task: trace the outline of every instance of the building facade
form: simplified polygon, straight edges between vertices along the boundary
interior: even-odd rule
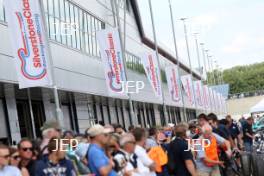
[[[124,0],[118,0],[120,15],[121,26],[124,26],[124,13],[126,13],[126,60],[128,80],[135,81],[144,81],[146,87],[138,93],[131,95],[135,117],[130,117],[128,100],[109,97],[107,91],[104,75],[104,69],[100,56],[99,47],[96,38],[96,31],[109,27],[116,27],[116,19],[111,0],[42,0],[46,20],[47,30],[53,63],[53,68],[55,75],[55,82],[59,92],[60,104],[63,112],[64,124],[64,129],[71,129],[77,132],[82,132],[91,125],[100,121],[106,124],[113,123],[118,123],[127,128],[133,123],[145,127],[157,125],[163,125],[165,121],[162,104],[155,96],[150,84],[145,74],[140,58],[140,53],[150,51],[154,49],[154,45],[152,41],[145,37],[136,0],[130,0],[126,1],[126,9],[124,9]],[[51,89],[47,88],[41,88],[19,89],[9,35],[9,29],[2,0],[0,0],[0,142],[16,144],[23,137],[33,137],[33,122],[37,136],[41,135],[40,128],[47,119],[55,118],[56,112],[53,94]],[[165,66],[173,64],[177,62],[171,53],[159,46],[159,56],[161,65],[164,94],[165,94],[165,101],[169,122],[175,123],[192,119],[196,116],[197,110],[189,108],[186,109],[187,119],[183,119],[183,109],[174,105],[170,98],[164,71]],[[183,63],[180,63],[180,71],[181,75],[187,74],[191,72],[189,68]],[[193,70],[192,71],[196,79],[201,79],[197,71]]]

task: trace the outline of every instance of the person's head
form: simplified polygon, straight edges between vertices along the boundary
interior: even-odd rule
[[[149,136],[157,138],[158,132],[157,128],[153,127],[152,127],[148,130],[148,134]]]
[[[47,147],[49,155],[50,156],[52,156],[58,160],[58,161],[64,159],[66,154],[67,146],[63,145],[62,146],[63,142],[60,138],[52,138],[52,140],[51,138]]]
[[[18,167],[19,163],[21,160],[19,153],[17,149],[13,147],[11,147],[10,149],[9,147],[10,155],[10,165]]]
[[[189,129],[192,134],[195,134],[196,133],[196,129],[197,129],[195,124],[189,124]]]
[[[217,114],[211,113],[207,115],[207,117],[208,121],[211,126],[216,128],[218,124],[218,119],[216,115]]]
[[[133,126],[132,124],[131,127],[130,125],[128,129],[131,134],[135,128],[134,124]]]
[[[210,139],[210,138],[212,134],[212,128],[209,124],[205,124],[202,128],[202,133],[204,138],[206,139]]]
[[[231,116],[232,115],[228,115],[227,114],[226,119],[229,123],[232,122],[233,122],[233,120]]]
[[[120,136],[119,134],[115,133],[110,135],[109,134],[109,138],[106,145],[106,151],[109,156],[110,156],[114,153],[118,151],[120,148],[119,144]]]
[[[107,143],[109,139],[109,134],[111,131],[111,129],[110,128],[106,128],[98,124],[95,125],[89,128],[89,130],[87,132],[91,140],[91,142],[96,143],[100,145],[102,146],[100,147],[105,147],[105,146]]]
[[[33,145],[31,140],[26,138],[23,139],[19,142],[17,146],[19,153],[20,156],[22,160],[31,160],[33,156]]]
[[[201,127],[206,124],[208,123],[208,121],[207,116],[203,113],[199,115],[198,118],[198,123],[200,127]]]
[[[175,126],[175,130],[173,131],[175,131],[175,135],[176,137],[184,139],[187,138],[187,134],[186,133],[188,128],[186,128],[186,126],[182,124],[177,125]]]
[[[247,123],[250,125],[252,125],[254,122],[253,116],[252,118],[251,116],[247,118]]]
[[[146,138],[147,137],[146,132],[144,128],[136,127],[138,128],[136,128],[133,130],[133,134],[135,138],[137,144],[143,147],[145,146]]]
[[[0,144],[0,168],[2,168],[7,165],[8,165],[10,156],[10,154],[8,146],[7,146]]]
[[[57,138],[59,138],[61,135],[61,129],[58,122],[54,120],[48,120],[50,121],[46,121],[42,127],[41,129],[42,133],[42,137],[46,139]]]
[[[116,133],[120,135],[124,134],[125,132],[123,128],[120,124],[116,124],[114,127],[115,134]]]
[[[130,133],[125,133],[127,134],[122,135],[120,139],[120,147],[127,152],[131,154],[134,153],[135,149],[135,146],[136,142],[135,137]]]
[[[73,132],[73,131],[68,130],[70,131],[65,131],[62,136],[62,137],[65,141],[66,139],[65,144],[70,144],[72,139],[74,139],[74,135],[75,136]]]

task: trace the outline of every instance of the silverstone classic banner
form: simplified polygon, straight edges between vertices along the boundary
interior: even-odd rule
[[[161,101],[162,101],[162,95],[161,84],[160,71],[158,65],[158,63],[155,51],[153,51],[151,52],[142,54],[141,61],[142,59],[143,66],[149,81],[150,81],[152,87],[156,97]]]
[[[202,81],[198,80],[200,81],[194,81],[194,89],[195,93],[196,103],[198,109],[203,109],[203,91],[202,86],[203,88],[202,83]]]
[[[189,104],[192,107],[190,108],[195,108],[195,97],[193,88],[193,84],[191,76],[191,74],[186,75],[182,76],[181,77],[181,81],[184,88],[185,92],[187,95],[188,100]]]
[[[180,88],[181,85],[180,80],[177,69],[179,69],[175,66],[169,66],[165,68],[165,70],[168,86],[169,92],[171,99],[175,104],[177,106],[181,106],[183,105],[181,97],[181,93]]]
[[[118,31],[116,28],[110,28],[102,30],[96,32],[96,34],[99,45],[101,57],[104,64],[105,76],[108,92],[110,96],[127,98],[127,95],[125,91],[123,91],[125,83],[126,83],[126,79],[123,60],[124,60],[122,53],[121,47],[120,38]]]
[[[4,2],[9,29],[12,42],[13,50],[14,55],[17,74],[20,88],[32,87],[41,86],[47,86],[52,84],[52,80],[50,75],[49,68],[48,59],[47,40],[45,37],[45,32],[39,2],[38,0],[5,0]]]

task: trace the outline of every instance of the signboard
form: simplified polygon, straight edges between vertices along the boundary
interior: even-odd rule
[[[120,37],[117,29],[115,28],[109,28],[107,29],[101,30],[96,32],[97,39],[99,44],[100,52],[102,61],[104,65],[106,83],[108,92],[110,96],[127,98],[127,95],[125,91],[123,91],[126,80],[123,59],[120,41]]]
[[[190,108],[195,108],[195,100],[193,88],[193,84],[192,79],[190,74],[182,76],[181,77],[181,81],[184,88],[184,90],[187,96],[189,104],[192,107]]]
[[[39,86],[48,86],[52,84],[52,80],[51,75],[49,69],[49,57],[47,43],[48,40],[45,36],[45,31],[44,24],[42,19],[39,1],[35,0],[5,0],[4,2],[6,15],[11,38],[13,51],[15,59],[14,59],[20,88],[34,87]]]
[[[183,104],[181,94],[181,86],[179,77],[177,69],[179,69],[175,66],[170,66],[165,68],[166,77],[168,86],[169,93],[172,101],[174,102],[176,106],[182,106]]]
[[[141,57],[144,69],[152,87],[156,97],[160,100],[162,101],[162,91],[161,84],[160,71],[158,66],[158,62],[155,51],[153,51],[151,52],[142,54],[142,57]]]

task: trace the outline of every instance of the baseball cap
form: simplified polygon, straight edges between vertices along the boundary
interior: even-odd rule
[[[61,128],[57,120],[49,120],[45,122],[41,128],[41,132],[42,131],[49,129],[52,129],[61,130]]]
[[[120,137],[120,142],[119,140],[120,146],[124,146],[126,143],[131,142],[136,142],[135,139],[135,138],[132,134],[128,133],[125,134]]]
[[[106,134],[111,132],[111,129],[103,127],[103,126],[99,124],[95,124],[95,125],[91,127],[88,131],[88,135],[91,137],[94,137],[101,134]]]

